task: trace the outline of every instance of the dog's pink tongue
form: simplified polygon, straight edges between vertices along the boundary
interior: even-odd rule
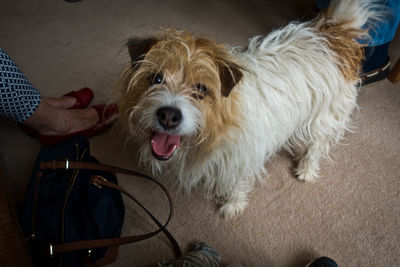
[[[152,147],[154,152],[159,156],[168,158],[171,157],[176,148],[179,146],[180,142],[180,136],[174,135],[170,135],[163,133],[155,133],[153,137],[152,138]]]

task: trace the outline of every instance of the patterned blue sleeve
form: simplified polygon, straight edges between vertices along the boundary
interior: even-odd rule
[[[0,48],[0,116],[5,116],[19,123],[24,121],[30,117],[35,112],[41,101],[41,96],[39,91],[31,84],[11,58]]]

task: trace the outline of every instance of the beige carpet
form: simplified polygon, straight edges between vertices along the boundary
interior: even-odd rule
[[[215,246],[222,256],[223,263],[239,262],[246,266],[302,266],[314,257],[326,255],[336,259],[340,266],[400,266],[400,85],[384,81],[361,89],[358,102],[361,109],[353,115],[357,128],[354,133],[347,133],[342,145],[332,150],[333,163],[323,161],[321,168],[322,178],[315,184],[302,183],[296,180],[291,172],[293,164],[289,156],[282,152],[266,164],[270,174],[263,185],[259,185],[250,196],[250,206],[241,217],[228,221],[219,218],[212,203],[199,193],[184,195],[173,190],[175,202],[175,214],[169,228],[186,251],[197,240],[205,241]],[[86,0],[77,3],[49,0],[36,1],[20,0],[3,0],[0,9],[0,46],[14,59],[34,85],[47,96],[59,96],[68,91],[87,86],[94,89],[96,95],[95,104],[106,101],[112,86],[123,66],[129,61],[122,44],[129,36],[142,36],[161,26],[184,28],[199,32],[223,42],[243,45],[252,35],[263,34],[291,20],[305,18],[314,9],[306,5],[293,5],[297,1],[251,0],[191,1]],[[40,148],[38,141],[25,135],[18,126],[5,119],[0,119],[0,154],[5,163],[12,192],[20,206],[33,162]],[[173,254],[167,240],[161,235],[147,241],[121,247],[118,261],[112,266],[148,266],[162,259],[171,259]],[[92,152],[100,161],[134,169],[136,162],[135,150],[131,148],[122,149],[117,127],[91,140]],[[165,218],[165,200],[146,182],[121,176],[120,183],[136,194],[155,213]],[[126,202],[127,213],[123,235],[139,233],[152,229],[153,225],[132,203]],[[392,63],[400,56],[400,41],[398,36],[390,48]]]

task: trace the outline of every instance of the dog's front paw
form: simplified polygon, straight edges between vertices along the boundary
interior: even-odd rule
[[[297,177],[300,181],[311,182],[315,182],[316,180],[316,175],[312,173],[306,172],[302,172],[296,171]]]
[[[315,182],[318,176],[317,170],[318,168],[314,166],[313,165],[310,161],[303,159],[299,164],[295,170],[295,174],[296,174],[299,180],[309,182]]]
[[[230,219],[233,217],[241,214],[247,206],[248,205],[247,201],[243,200],[238,200],[234,201],[228,202],[222,205],[219,210],[220,215],[226,219]]]

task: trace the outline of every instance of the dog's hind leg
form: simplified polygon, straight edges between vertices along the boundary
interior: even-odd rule
[[[323,102],[319,104],[319,108],[313,111],[316,116],[309,121],[305,122],[302,133],[297,139],[302,141],[306,148],[306,153],[301,157],[295,172],[300,180],[307,181],[313,181],[318,177],[319,163],[321,158],[329,158],[329,153],[330,147],[340,142],[344,135],[345,131],[353,129],[351,122],[351,115],[356,106],[357,87],[352,82],[345,82],[340,90],[336,90],[328,95],[329,89],[326,93],[325,99],[331,99],[330,103]]]
[[[317,140],[319,141],[314,141],[307,146],[307,150],[303,156],[301,157],[299,162],[295,170],[295,174],[296,174],[299,180],[306,181],[314,181],[318,176],[319,166],[319,162],[322,157],[326,155],[329,149],[330,145],[329,141],[323,140]]]

